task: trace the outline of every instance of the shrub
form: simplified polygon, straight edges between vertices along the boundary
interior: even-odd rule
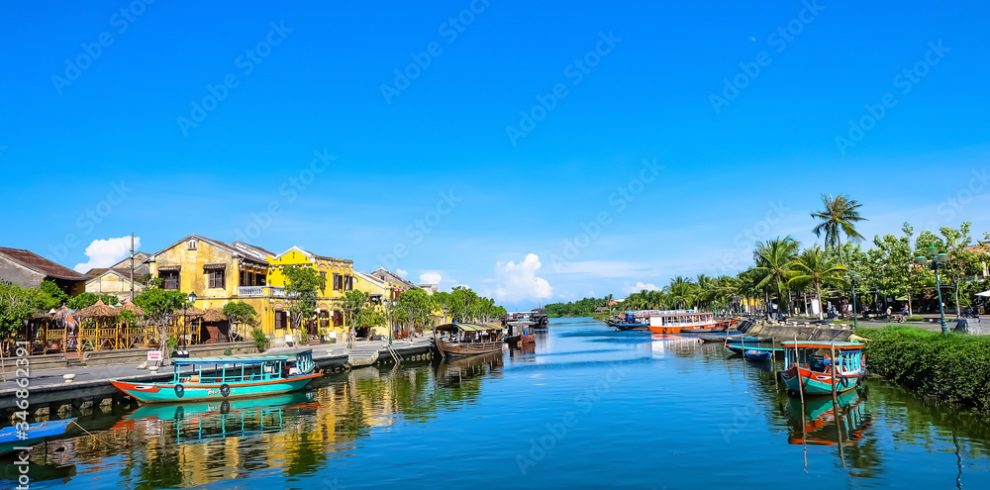
[[[266,350],[268,343],[268,338],[264,331],[260,328],[256,328],[252,329],[252,337],[256,345],[259,352],[262,352]]]
[[[879,329],[862,329],[859,334],[869,339],[866,346],[867,365],[872,373],[937,400],[955,403],[984,412],[990,412],[990,353],[990,338],[951,333],[946,335],[908,327],[890,327]]]

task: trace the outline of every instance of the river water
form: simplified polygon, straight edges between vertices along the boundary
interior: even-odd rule
[[[352,489],[385,487],[400,488],[589,488],[616,487],[665,489],[723,487],[805,488],[824,484],[834,488],[990,488],[990,420],[922,402],[908,392],[872,379],[861,390],[842,397],[843,415],[836,419],[830,398],[801,405],[777,388],[771,370],[726,355],[718,344],[701,344],[689,337],[651,337],[649,333],[613,331],[591,319],[553,320],[549,334],[539,336],[532,352],[506,351],[504,355],[446,363],[405,365],[395,370],[368,368],[327,377],[304,393],[260,400],[149,407],[82,417],[79,422],[92,433],[36,446],[31,457],[32,488],[159,488],[163,487]],[[11,478],[13,466],[7,458],[0,478]]]

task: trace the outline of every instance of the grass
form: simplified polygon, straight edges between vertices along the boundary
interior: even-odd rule
[[[893,325],[881,328],[860,328],[857,334],[870,340],[866,345],[867,365],[872,373],[902,386],[916,391],[923,396],[957,404],[986,413],[990,412],[990,338],[951,333],[946,335],[909,326]]]

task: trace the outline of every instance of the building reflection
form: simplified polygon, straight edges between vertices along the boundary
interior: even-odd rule
[[[129,488],[190,487],[245,476],[257,470],[280,470],[286,476],[312,474],[328,461],[353,449],[359,439],[371,436],[376,431],[388,431],[401,420],[414,423],[429,421],[440,412],[463,409],[479,399],[484,378],[501,376],[502,355],[477,357],[434,365],[424,364],[388,371],[368,367],[324,378],[312,391],[276,397],[215,403],[144,406],[116,418],[100,430],[35,446],[32,451],[33,482],[84,479],[86,475],[111,470],[119,472],[122,484]]]

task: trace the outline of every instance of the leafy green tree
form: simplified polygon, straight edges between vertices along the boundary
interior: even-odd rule
[[[940,228],[938,236],[926,230],[918,236],[917,247],[919,255],[926,255],[930,249],[934,248],[936,253],[943,252],[947,254],[948,260],[943,275],[948,281],[953,293],[952,295],[957,317],[962,315],[961,307],[971,303],[971,295],[960,294],[972,282],[963,280],[968,276],[973,276],[980,272],[981,260],[980,254],[972,249],[971,223],[965,222],[958,228],[946,226]]]
[[[59,308],[69,300],[68,295],[54,282],[50,280],[43,280],[37,291],[37,308],[44,310],[49,310]]]
[[[239,332],[239,326],[246,324],[253,327],[258,325],[258,316],[254,307],[241,301],[234,301],[224,305],[223,312],[227,317],[230,324],[235,326]],[[243,337],[240,333],[237,335]]]
[[[177,290],[166,290],[155,287],[151,287],[144,290],[134,297],[134,303],[143,309],[147,320],[150,324],[158,326],[159,330],[160,348],[163,354],[167,354],[166,348],[167,328],[175,319],[175,313],[188,305],[187,295]]]
[[[839,282],[842,276],[847,270],[845,266],[836,263],[821,249],[816,245],[806,250],[790,264],[791,274],[788,285],[813,285],[819,306],[819,319],[823,319],[823,311],[824,307],[822,291],[822,285]]]
[[[432,313],[435,305],[432,297],[425,291],[421,289],[412,289],[402,293],[395,308],[395,320],[399,322],[407,325],[412,329],[421,331],[432,326]]]
[[[88,292],[84,292],[68,299],[66,304],[70,309],[77,310],[85,308],[93,305],[100,301],[108,305],[115,305],[120,301],[115,295]]]
[[[25,288],[12,284],[0,282],[0,335],[6,337],[13,336],[23,329],[26,323],[37,309],[37,299],[35,290]]]
[[[285,292],[292,304],[290,311],[292,318],[292,327],[298,329],[306,321],[311,321],[316,314],[318,296],[326,288],[326,278],[313,268],[305,266],[287,266],[282,269],[286,279]]]

